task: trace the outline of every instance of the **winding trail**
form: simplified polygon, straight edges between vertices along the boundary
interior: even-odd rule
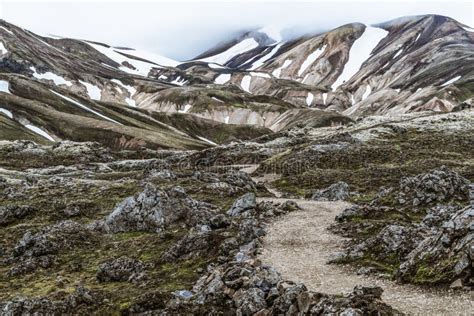
[[[364,275],[358,275],[348,266],[326,264],[330,257],[339,250],[347,239],[332,233],[327,229],[334,221],[335,216],[351,204],[342,201],[332,202],[324,202],[299,199],[293,199],[265,197],[258,200],[263,201],[284,202],[292,199],[303,209],[277,218],[267,225],[263,250],[259,257],[263,263],[274,266],[286,279],[304,283],[310,290],[332,294],[339,294],[351,292],[355,285],[378,285],[384,289],[383,300],[395,308],[405,313],[413,315],[474,315],[474,301],[473,292],[454,292],[445,290],[427,289],[407,284],[399,284],[393,281]],[[276,196],[281,196],[278,191],[270,187],[269,183],[275,179],[276,175],[266,175],[253,180],[263,182],[269,191],[277,193]],[[258,166],[253,165],[240,169],[251,174]]]

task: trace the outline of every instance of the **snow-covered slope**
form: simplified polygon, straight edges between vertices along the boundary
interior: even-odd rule
[[[389,32],[385,30],[377,27],[366,26],[364,31],[362,35],[354,42],[350,49],[348,61],[345,64],[342,72],[337,79],[331,86],[332,90],[336,90],[339,86],[349,80],[360,70],[363,63],[367,61],[370,57],[372,52],[382,39],[386,37]]]
[[[192,148],[211,145],[208,141],[217,142],[202,129],[222,123],[229,130],[233,124],[255,125],[278,130],[304,117],[308,107],[355,116],[375,114],[393,114],[418,111],[448,111],[473,105],[474,51],[474,33],[466,26],[447,17],[429,15],[397,19],[371,26],[358,23],[351,23],[331,30],[289,38],[278,28],[271,26],[245,32],[187,62],[180,62],[155,54],[127,48],[119,48],[93,41],[40,36],[0,20],[0,109],[2,120],[13,120],[18,128],[37,135],[46,141],[65,139],[93,139],[120,147]],[[155,119],[158,111],[175,114],[186,123],[197,118],[218,122],[199,122],[200,130],[175,128]]]

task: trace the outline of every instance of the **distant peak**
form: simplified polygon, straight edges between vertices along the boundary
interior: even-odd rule
[[[276,42],[280,42],[282,40],[281,29],[282,28],[275,26],[277,25],[268,25],[258,30],[258,32],[266,34],[268,37],[276,41]]]

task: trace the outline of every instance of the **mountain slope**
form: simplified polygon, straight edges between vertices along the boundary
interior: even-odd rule
[[[72,140],[97,140],[111,147],[198,148],[213,145],[217,139],[227,140],[261,134],[267,128],[266,132],[276,131],[307,122],[307,117],[324,118],[324,112],[308,112],[308,108],[336,112],[331,114],[336,120],[326,122],[330,125],[351,121],[344,116],[355,117],[376,114],[394,114],[422,111],[437,111],[446,112],[473,104],[474,79],[474,31],[448,17],[427,15],[401,18],[371,26],[358,23],[351,23],[323,33],[305,35],[295,38],[284,38],[280,30],[270,27],[244,32],[234,38],[207,51],[193,60],[181,63],[162,56],[125,48],[116,48],[97,42],[63,38],[42,37],[4,21],[0,21],[0,80],[3,120],[12,120],[22,126],[18,133],[30,137],[32,132],[43,141]],[[215,128],[217,121],[224,137],[212,138],[206,130]],[[154,112],[191,114],[178,116],[184,124],[169,116],[155,115]],[[248,134],[242,133],[233,124],[257,127]],[[13,135],[11,131],[13,122],[9,122],[3,134]]]
[[[308,105],[343,111],[347,114],[359,116],[369,114],[400,113],[424,110],[449,111],[458,104],[472,98],[474,36],[472,30],[447,17],[431,15],[402,18],[372,26],[355,23],[346,25],[318,35],[297,38],[290,42],[267,46],[265,50],[253,51],[256,57],[260,51],[275,51],[260,66],[252,70],[259,73],[267,73],[266,77],[243,72],[243,68],[233,71],[225,68],[216,70],[221,75],[226,73],[230,75],[226,82],[239,85],[245,90],[258,94],[272,94],[281,90],[285,83],[276,79],[284,79],[298,82],[320,89],[313,91],[292,88],[293,93],[282,97],[286,100],[303,106]],[[231,58],[234,60],[245,59],[242,53]],[[278,88],[266,82],[279,82]]]

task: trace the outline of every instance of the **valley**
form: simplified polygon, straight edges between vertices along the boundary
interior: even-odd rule
[[[187,61],[177,61],[157,54],[85,40],[43,36],[1,20],[0,27],[0,315],[171,315],[175,314],[250,315],[336,315],[468,314],[474,310],[472,295],[474,283],[474,184],[474,32],[468,27],[446,16],[424,15],[397,19],[373,25],[352,23],[330,30],[287,38],[274,28],[249,29]]]

